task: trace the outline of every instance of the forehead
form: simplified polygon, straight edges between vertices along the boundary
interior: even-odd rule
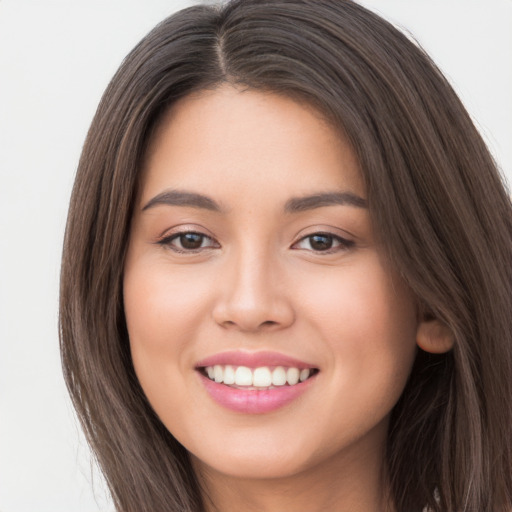
[[[142,200],[147,199],[169,187],[191,189],[204,193],[218,192],[219,196],[233,194],[253,194],[259,190],[267,195],[270,190],[284,194],[293,190],[293,195],[305,195],[313,190],[336,189],[349,190],[364,197],[364,190],[358,163],[352,150],[342,133],[325,120],[320,113],[307,104],[282,95],[223,85],[219,88],[192,94],[176,102],[163,117],[150,142],[145,160],[142,187]]]

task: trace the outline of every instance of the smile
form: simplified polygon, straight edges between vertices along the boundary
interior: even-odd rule
[[[232,411],[245,414],[260,414],[272,412],[293,402],[310,389],[319,373],[319,369],[308,363],[274,352],[257,352],[231,351],[214,355],[203,360],[197,364],[195,368],[202,384],[210,397],[219,405]]]
[[[264,366],[252,369],[246,366],[218,365],[208,366],[203,370],[210,380],[230,386],[248,389],[272,389],[283,386],[294,386],[306,380],[312,375],[316,373],[316,369],[291,367],[286,368],[282,366],[273,367]]]

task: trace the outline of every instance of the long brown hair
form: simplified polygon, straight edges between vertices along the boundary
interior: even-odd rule
[[[420,350],[404,393],[392,413],[386,459],[391,497],[397,511],[490,512],[511,510],[512,492],[512,207],[496,166],[460,101],[432,61],[399,31],[373,13],[348,0],[235,0],[222,7],[195,6],[165,19],[127,56],[104,94],[85,142],[71,199],[63,254],[60,312],[61,350],[66,381],[83,428],[101,467],[119,512],[203,511],[201,491],[185,450],[169,433],[151,409],[139,385],[132,366],[122,300],[122,274],[131,216],[145,149],[153,129],[169,105],[188,94],[227,82],[286,95],[314,106],[347,137],[359,159],[366,185],[372,222],[395,268],[417,296],[426,312],[449,326],[456,340],[452,352],[434,356]]]

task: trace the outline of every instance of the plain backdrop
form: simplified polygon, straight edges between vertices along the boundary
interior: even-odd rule
[[[111,512],[113,508],[75,420],[62,379],[58,349],[57,315],[59,262],[68,201],[81,147],[100,96],[124,56],[155,24],[173,11],[197,3],[189,0],[0,0],[0,512]],[[509,181],[512,177],[512,0],[367,0],[362,2],[413,35],[435,59],[463,100]]]

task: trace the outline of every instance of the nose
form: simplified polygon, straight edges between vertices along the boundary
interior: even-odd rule
[[[232,261],[226,262],[226,267],[220,279],[216,302],[213,311],[213,317],[216,323],[224,328],[237,330],[245,332],[273,331],[289,327],[295,320],[295,313],[290,296],[290,292],[287,288],[282,270],[269,256],[261,254],[241,255]]]

